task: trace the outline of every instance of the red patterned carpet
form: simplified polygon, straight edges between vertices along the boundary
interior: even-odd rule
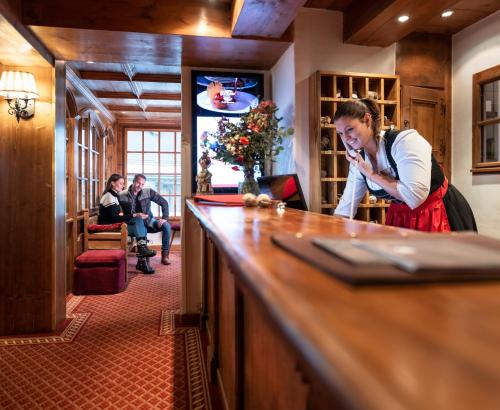
[[[152,264],[157,271],[154,275],[137,274],[134,270],[135,258],[129,258],[130,281],[127,290],[116,295],[73,297],[68,304],[68,316],[73,317],[72,330],[58,337],[24,338],[12,338],[0,340],[0,409],[210,409],[206,375],[202,359],[199,333],[196,328],[172,328],[171,314],[180,307],[180,252],[171,252],[172,265],[162,266],[157,256]]]

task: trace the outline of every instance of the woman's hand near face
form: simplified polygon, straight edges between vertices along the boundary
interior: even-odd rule
[[[364,175],[369,179],[374,175],[374,172],[370,164],[366,162],[360,154],[359,152],[356,152],[356,157],[352,157],[346,150],[346,157],[349,163],[353,165],[355,167]]]

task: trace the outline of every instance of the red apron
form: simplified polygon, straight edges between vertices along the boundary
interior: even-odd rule
[[[386,216],[386,225],[412,229],[420,231],[435,232],[449,232],[451,231],[445,207],[443,202],[443,198],[447,191],[448,187],[448,181],[445,177],[443,184],[431,194],[428,197],[422,204],[413,210],[404,204],[391,203]]]

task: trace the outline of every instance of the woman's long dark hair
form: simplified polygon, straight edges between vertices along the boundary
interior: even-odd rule
[[[381,129],[381,118],[380,111],[377,104],[374,100],[367,98],[364,99],[349,101],[342,104],[335,113],[333,120],[334,122],[342,117],[346,117],[359,120],[363,122],[366,113],[370,113],[372,120],[372,129],[374,137],[378,140],[378,136]]]
[[[106,185],[103,195],[107,192],[112,188],[112,182],[115,182],[120,179],[124,179],[124,177],[122,175],[118,174],[112,174],[108,179]]]

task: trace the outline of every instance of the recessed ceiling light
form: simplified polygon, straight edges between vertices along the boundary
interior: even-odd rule
[[[86,61],[86,63],[90,64],[94,64],[94,61]]]
[[[125,114],[126,112],[125,111],[121,111],[121,114]]]
[[[449,17],[454,13],[453,10],[446,10],[440,15],[445,18],[448,17]]]
[[[398,21],[402,23],[407,21],[409,20],[409,16],[407,15],[402,15],[398,17]]]

